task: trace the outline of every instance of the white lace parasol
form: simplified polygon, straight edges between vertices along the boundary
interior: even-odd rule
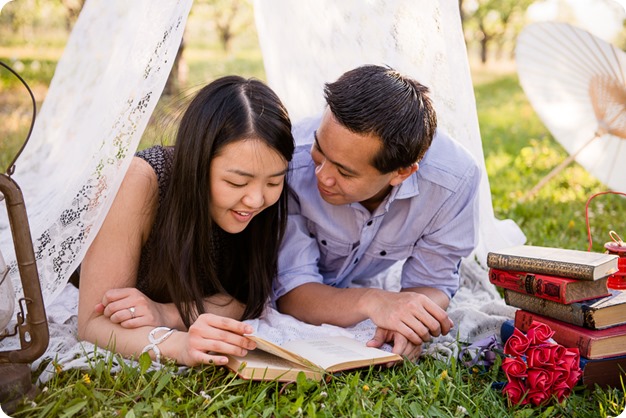
[[[542,22],[527,26],[518,37],[516,49],[516,62],[521,84],[532,105],[548,129],[571,155],[540,181],[531,191],[531,195],[538,191],[545,183],[574,159],[598,179],[614,190],[626,191],[626,91],[626,53],[586,31],[566,23]]]

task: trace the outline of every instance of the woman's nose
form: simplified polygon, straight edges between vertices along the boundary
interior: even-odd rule
[[[248,190],[242,199],[242,201],[247,207],[256,209],[262,207],[265,201],[264,194],[262,188],[253,188]]]

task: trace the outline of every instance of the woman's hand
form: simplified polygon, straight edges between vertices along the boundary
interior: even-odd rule
[[[212,364],[223,365],[227,363],[228,359],[224,354],[239,356],[245,356],[248,351],[256,348],[256,343],[243,336],[254,332],[253,327],[237,320],[212,314],[201,314],[186,333],[174,333],[174,335],[168,341],[171,345],[167,348],[167,352],[171,352],[179,363],[192,367],[201,364]],[[173,344],[182,344],[182,347],[174,347]]]
[[[125,328],[138,328],[144,326],[165,326],[180,329],[180,323],[178,311],[174,307],[175,313],[169,312],[173,306],[158,303],[153,301],[136,288],[118,288],[106,291],[101,302],[95,306],[95,311],[102,314],[112,322],[120,325]]]

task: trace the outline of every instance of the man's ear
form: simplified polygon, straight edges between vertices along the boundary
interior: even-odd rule
[[[390,181],[390,185],[393,186],[399,185],[401,183],[407,178],[418,170],[419,166],[417,162],[407,167],[399,168],[401,169],[396,170],[394,175]]]

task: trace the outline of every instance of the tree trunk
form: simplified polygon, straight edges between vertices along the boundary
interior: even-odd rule
[[[181,78],[182,68],[184,65],[184,60],[182,56],[184,48],[184,40],[181,40],[181,43],[179,47],[171,70],[165,85],[163,92],[164,95],[170,96],[179,94],[181,89]]]

